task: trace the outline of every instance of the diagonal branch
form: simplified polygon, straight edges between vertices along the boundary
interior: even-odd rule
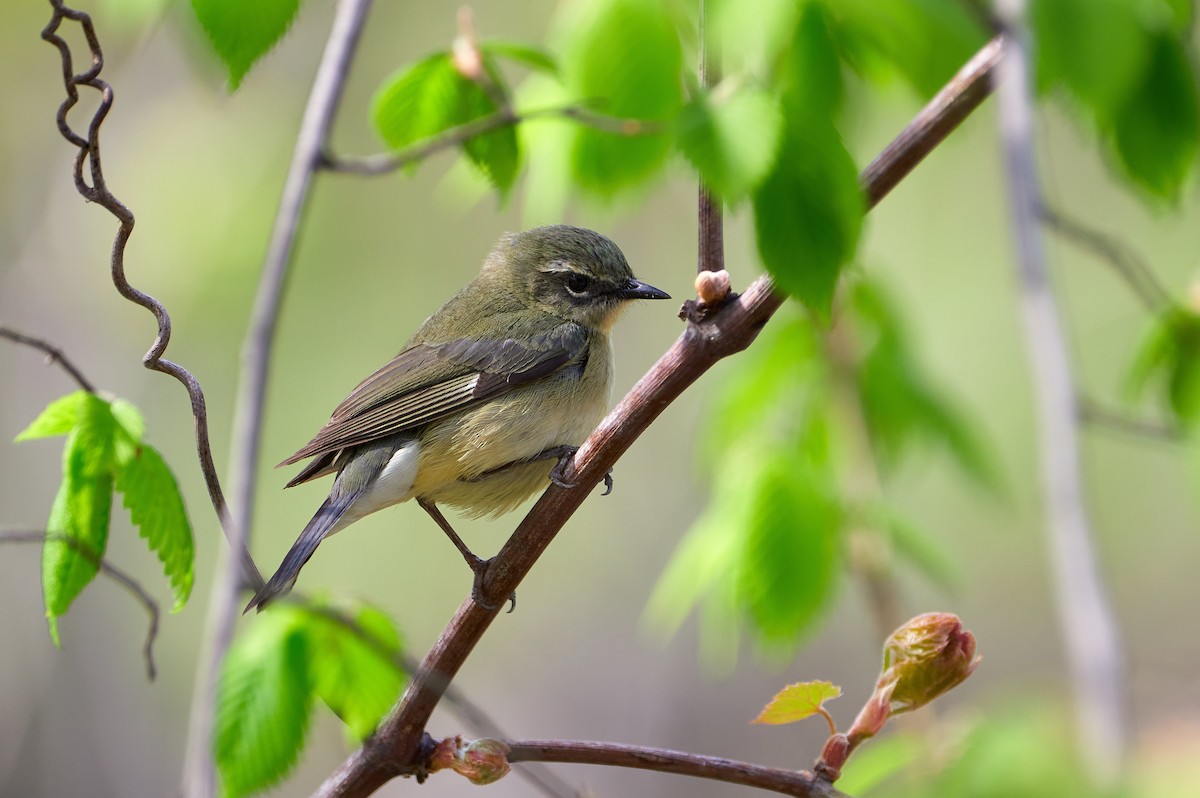
[[[419,760],[424,729],[444,691],[498,613],[504,598],[512,593],[564,524],[618,459],[671,402],[721,358],[745,349],[785,300],[768,277],[762,277],[703,322],[689,324],[680,337],[590,436],[577,453],[564,481],[577,485],[569,490],[550,486],[493,560],[482,585],[482,599],[498,609],[487,610],[469,598],[462,603],[395,708],[361,749],[351,755],[315,793],[321,796],[366,796],[394,777],[420,773],[424,763]],[[892,144],[865,170],[861,178],[868,205],[873,207],[990,94],[992,74],[1004,49],[1004,40],[998,37],[985,46],[922,111]]]
[[[153,646],[158,634],[160,612],[158,604],[135,578],[97,554],[79,540],[69,535],[38,530],[40,531],[8,531],[0,532],[0,544],[9,543],[35,543],[60,542],[69,546],[96,567],[104,574],[127,590],[146,610],[149,617],[149,624],[143,652],[148,679],[152,681],[156,678],[156,667],[153,652]]]
[[[0,338],[5,338],[15,343],[25,345],[39,350],[45,353],[47,363],[60,365],[83,390],[92,393],[96,393],[95,387],[67,357],[60,348],[42,339],[27,335],[5,326],[0,326]]]

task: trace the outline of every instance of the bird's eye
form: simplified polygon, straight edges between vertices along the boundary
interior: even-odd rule
[[[580,295],[586,292],[592,282],[587,276],[577,273],[572,273],[567,278],[565,283],[568,291],[574,295]]]

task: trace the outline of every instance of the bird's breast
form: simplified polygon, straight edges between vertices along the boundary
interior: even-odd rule
[[[421,436],[421,458],[413,495],[462,508],[472,515],[498,514],[510,509],[547,484],[553,459],[513,466],[557,446],[579,446],[603,416],[608,405],[612,383],[612,353],[605,335],[595,334],[582,360],[549,376],[429,426]]]

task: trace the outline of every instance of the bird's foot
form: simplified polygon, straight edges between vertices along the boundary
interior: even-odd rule
[[[562,452],[558,454],[558,461],[551,471],[549,477],[553,484],[564,489],[573,489],[578,483],[566,480],[566,472],[572,463],[575,454],[579,447],[562,447]],[[605,490],[601,495],[607,495],[612,492],[613,484],[612,470],[610,468],[604,475],[603,479],[605,486]]]
[[[482,559],[472,554],[472,559],[467,559],[467,563],[473,572],[474,576],[471,593],[472,600],[483,609],[490,611],[496,610],[504,604],[503,600],[498,603],[494,603],[486,600],[483,595],[484,580],[491,561]],[[516,595],[515,591],[506,598],[510,603],[509,614],[515,610],[516,602]]]

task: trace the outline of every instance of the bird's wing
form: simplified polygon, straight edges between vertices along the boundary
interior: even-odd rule
[[[329,455],[340,450],[428,424],[553,373],[578,359],[586,350],[589,337],[588,329],[573,323],[565,323],[544,334],[525,340],[506,339],[500,340],[461,339],[439,344],[418,344],[408,348],[357,386],[333,413],[329,421],[311,441],[279,465],[291,464],[308,457]],[[301,476],[316,477],[330,470],[306,469]]]

